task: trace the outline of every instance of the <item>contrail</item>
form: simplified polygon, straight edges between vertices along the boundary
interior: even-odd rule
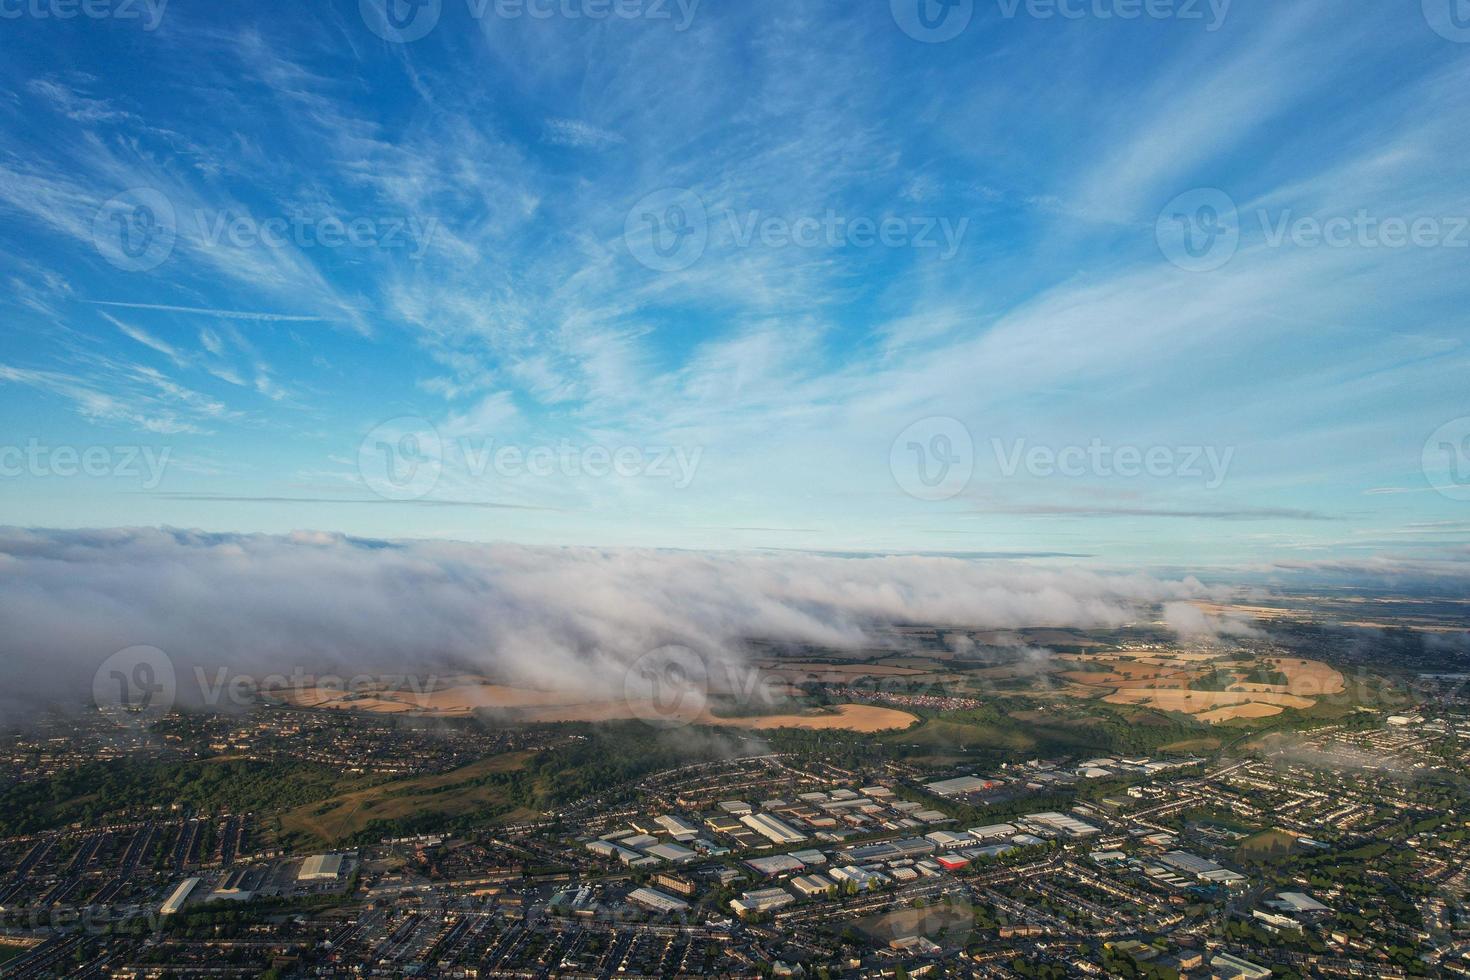
[[[283,322],[309,322],[322,321],[325,317],[313,315],[297,315],[246,311],[226,310],[157,304],[111,301],[87,301],[92,305],[182,313],[201,314],[241,320]]]

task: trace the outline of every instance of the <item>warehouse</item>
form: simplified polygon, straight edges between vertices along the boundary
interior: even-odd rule
[[[667,831],[674,840],[682,842],[692,840],[699,835],[698,829],[676,816],[670,814],[666,814],[656,818],[655,822],[666,831]]]
[[[743,824],[777,844],[797,843],[806,840],[806,835],[799,833],[783,822],[770,814],[747,814],[740,818]]]
[[[967,832],[974,838],[982,841],[996,838],[1007,837],[1016,834],[1016,827],[1009,822],[972,828]]]
[[[625,864],[640,858],[638,853],[607,840],[593,840],[586,845],[587,849],[596,854],[607,857],[615,857]]]
[[[842,886],[850,882],[862,890],[877,886],[883,880],[877,875],[862,868],[848,866],[836,868],[829,872],[830,876]]]
[[[184,880],[177,886],[160,907],[160,914],[165,916],[175,914],[181,909],[196,886],[200,883],[201,879],[197,877],[191,877]]]
[[[731,901],[731,908],[738,913],[763,912],[789,905],[796,901],[795,897],[781,888],[769,888],[744,893],[741,898]]]
[[[1024,819],[1033,824],[1062,833],[1073,838],[1082,838],[1096,835],[1101,833],[1100,828],[1061,813],[1053,812],[1043,812],[1029,815]]]
[[[774,855],[770,856],[751,859],[745,862],[750,867],[762,875],[770,876],[795,871],[801,870],[806,866],[803,862],[791,855]]]
[[[657,844],[647,848],[645,853],[650,856],[673,863],[684,863],[697,858],[697,852],[679,845],[667,844]]]
[[[945,796],[954,796],[984,791],[995,788],[999,784],[995,781],[971,776],[963,776],[925,784],[925,789],[938,795]]]
[[[672,914],[685,911],[690,908],[688,903],[659,891],[646,887],[641,887],[627,894],[628,900],[657,912],[668,914]]]
[[[342,872],[344,864],[344,856],[339,854],[325,854],[307,857],[297,877],[298,882],[313,882],[330,881],[338,879]]]
[[[824,894],[835,886],[830,879],[818,874],[813,874],[793,879],[791,883],[794,888],[805,897],[809,897]]]
[[[933,854],[937,849],[934,842],[925,838],[908,838],[893,842],[890,846],[894,848],[900,858],[914,858]]]
[[[856,847],[844,854],[847,859],[857,863],[892,860],[900,857],[900,851],[890,843],[877,843]]]

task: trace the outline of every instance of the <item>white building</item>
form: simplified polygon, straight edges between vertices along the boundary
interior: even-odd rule
[[[737,913],[762,912],[786,906],[795,902],[795,897],[780,887],[745,892],[740,899],[732,900],[731,906]]]
[[[801,842],[807,839],[806,835],[800,833],[770,814],[761,813],[744,815],[740,819],[743,824],[777,844],[788,844]]]
[[[340,877],[344,867],[344,855],[338,854],[323,854],[308,857],[303,864],[296,881],[304,883],[310,882],[333,881]]]
[[[694,839],[699,833],[698,829],[673,814],[666,814],[656,818],[655,822],[666,831],[677,841],[686,841]]]
[[[628,900],[632,902],[660,913],[671,914],[681,912],[689,909],[689,904],[679,899],[654,889],[641,886],[628,894]]]
[[[202,880],[198,877],[190,877],[179,883],[163,903],[160,908],[160,914],[165,916],[176,914],[183,906],[194,889]]]

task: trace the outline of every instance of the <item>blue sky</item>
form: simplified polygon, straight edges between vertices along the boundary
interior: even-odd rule
[[[1470,130],[1470,36],[1429,1],[1386,4],[1156,2],[1137,18],[1127,0],[1049,5],[977,0],[918,19],[915,2],[660,3],[571,0],[530,8],[453,0],[396,11],[417,40],[387,39],[379,2],[104,4],[100,16],[59,17],[57,0],[25,0],[0,10],[0,410],[5,420],[1,523],[47,527],[170,525],[216,531],[334,530],[359,535],[572,544],[1087,555],[1100,562],[1196,566],[1385,560],[1454,561],[1470,553],[1470,494],[1425,453],[1470,453]],[[90,476],[72,460],[97,446]]]

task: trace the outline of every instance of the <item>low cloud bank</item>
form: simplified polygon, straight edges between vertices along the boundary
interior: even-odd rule
[[[1023,563],[917,556],[843,558],[797,554],[739,554],[354,539],[335,534],[245,535],[162,529],[54,530],[0,528],[0,652],[10,677],[0,697],[0,721],[13,721],[49,703],[87,704],[99,664],[121,648],[149,644],[166,652],[182,677],[198,670],[262,677],[269,674],[482,671],[512,683],[604,695],[621,690],[628,665],[661,644],[684,644],[709,657],[735,657],[747,638],[848,647],[863,644],[868,628],[896,623],[924,623],[1002,629],[1036,626],[1113,627],[1148,616],[1161,603],[1208,597],[1209,590],[1190,577],[1178,581]]]

